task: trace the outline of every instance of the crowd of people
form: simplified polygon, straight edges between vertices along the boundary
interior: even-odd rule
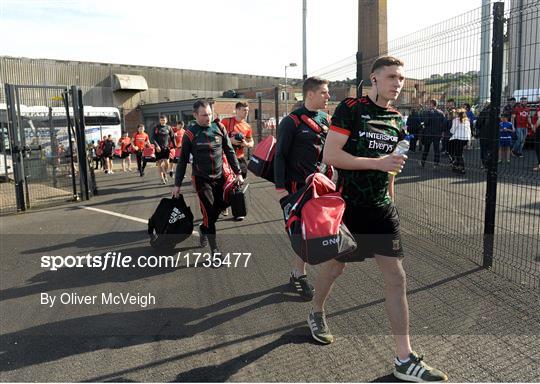
[[[471,140],[478,139],[480,146],[480,155],[483,167],[487,168],[489,149],[489,115],[491,107],[489,102],[484,103],[478,115],[473,112],[470,104],[466,103],[457,108],[453,99],[448,99],[443,108],[438,108],[437,100],[430,100],[428,108],[418,107],[413,109],[407,120],[408,132],[412,135],[410,148],[411,152],[415,152],[420,144],[422,152],[420,164],[424,167],[432,146],[433,148],[433,166],[439,167],[441,159],[441,154],[449,157],[453,172],[465,173],[464,148],[471,148]],[[531,108],[526,97],[521,97],[519,104],[514,97],[508,99],[499,116],[499,144],[498,163],[510,163],[510,157],[521,158],[525,156],[523,150],[528,136],[532,138],[538,163],[532,170],[540,172],[540,102],[536,107],[536,111]]]

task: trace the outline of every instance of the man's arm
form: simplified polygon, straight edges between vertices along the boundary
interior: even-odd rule
[[[245,139],[243,143],[244,148],[245,147],[252,148],[254,145],[254,141],[252,137],[252,132],[251,127],[248,132],[248,134]]]
[[[220,128],[223,135],[222,145],[222,149],[228,161],[231,168],[236,175],[241,175],[241,170],[238,161],[230,140],[224,129]]]
[[[394,185],[395,177],[393,174],[389,174],[389,175],[388,193],[393,202],[394,200],[395,202],[395,190]]]
[[[296,127],[292,119],[287,116],[280,123],[278,129],[278,133],[276,147],[276,151],[274,157],[274,170],[275,188],[279,191],[285,190],[286,166],[286,158],[291,148],[294,137],[294,130]]]
[[[175,185],[179,190],[183,179],[185,175],[186,169],[192,149],[192,141],[191,143],[192,133],[187,131],[182,140],[182,145],[181,154],[178,161],[175,178]]]

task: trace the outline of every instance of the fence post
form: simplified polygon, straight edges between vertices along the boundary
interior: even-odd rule
[[[79,168],[79,175],[81,194],[81,200],[89,200],[88,175],[88,169],[87,165],[88,163],[86,153],[86,145],[85,130],[83,109],[82,100],[82,94],[77,86],[72,86],[71,89],[72,98],[73,118],[77,143],[77,157]]]
[[[76,185],[75,175],[74,158],[73,154],[72,133],[72,126],[71,117],[69,111],[69,90],[66,88],[63,93],[63,98],[65,110],[66,110],[67,126],[69,145],[69,154],[71,169],[71,176],[73,192],[73,201],[78,201],[78,197]]]
[[[490,94],[491,92],[491,103],[488,124],[488,138],[489,148],[488,153],[486,198],[484,228],[483,255],[483,267],[490,268],[493,262],[493,255],[496,208],[498,160],[499,124],[499,116],[501,103],[503,67],[504,35],[504,2],[497,2],[493,4],[493,17],[492,58],[491,81]]]
[[[13,173],[15,184],[15,193],[17,209],[19,211],[25,211],[27,209],[24,192],[24,170],[22,145],[20,141],[20,129],[19,118],[20,108],[17,108],[18,103],[16,99],[15,85],[11,84],[5,84],[5,92],[7,100],[7,108],[8,134],[10,142],[10,149],[12,160]],[[6,170],[8,165],[6,161]]]

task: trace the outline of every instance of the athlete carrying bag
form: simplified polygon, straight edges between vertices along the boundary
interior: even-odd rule
[[[318,264],[343,255],[353,252],[357,247],[356,241],[343,222],[343,216],[345,209],[345,202],[336,188],[335,184],[322,173],[314,173],[306,178],[306,185],[290,196],[283,198],[280,203],[283,209],[287,232],[293,249],[300,258],[310,264]]]
[[[274,136],[270,135],[260,142],[256,147],[251,156],[248,166],[248,170],[252,172],[255,175],[263,178],[273,183],[274,181],[274,158],[277,140]]]
[[[187,206],[182,195],[177,198],[162,198],[154,213],[148,222],[148,232],[150,236],[150,244],[154,249],[168,250],[172,250],[176,245],[189,237],[193,231],[193,223],[194,217],[189,206]]]

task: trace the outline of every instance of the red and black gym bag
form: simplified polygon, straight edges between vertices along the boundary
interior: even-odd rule
[[[270,135],[260,142],[256,147],[251,156],[248,166],[248,170],[252,172],[255,175],[263,178],[273,183],[274,181],[274,158],[277,140],[274,136]]]
[[[340,256],[348,254],[356,250],[357,246],[356,241],[343,222],[343,216],[345,209],[345,202],[333,182],[321,173],[314,173],[307,177],[306,185],[293,194],[281,200],[286,226],[286,231],[291,242],[292,247],[296,254],[309,264],[318,264]]]

